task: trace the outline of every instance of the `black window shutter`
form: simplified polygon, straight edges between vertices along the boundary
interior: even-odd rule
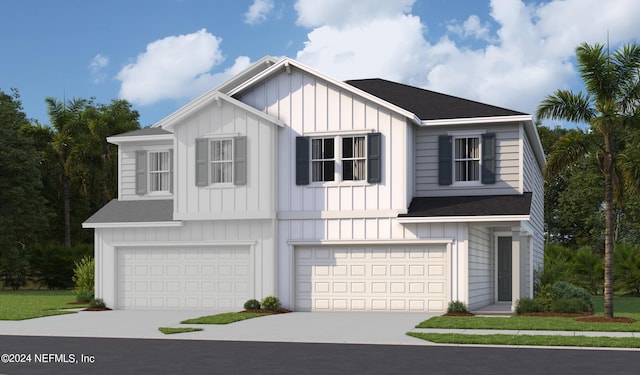
[[[147,192],[147,152],[139,149],[136,153],[136,161],[135,184],[136,195],[145,195]]]
[[[495,135],[494,133],[488,133],[482,135],[482,174],[481,179],[483,184],[493,184],[496,182],[495,169],[496,160],[495,153],[496,148]]]
[[[170,189],[170,193],[173,193],[174,175],[174,166],[173,159],[174,153],[173,149],[169,149],[169,169]]]
[[[209,139],[196,139],[196,153],[195,157],[196,163],[195,170],[196,186],[209,186],[209,175],[208,173],[209,169],[208,160],[209,146]]]
[[[234,184],[238,186],[242,185],[246,185],[247,181],[247,136],[240,136],[234,138]]]
[[[382,167],[381,162],[382,164],[381,153],[382,149],[381,144],[381,133],[372,133],[367,136],[367,179],[369,183],[380,183],[382,179],[381,177]]]
[[[296,137],[296,180],[296,185],[309,185],[310,175],[309,171],[310,165],[309,167],[310,162],[309,139],[308,137]]]
[[[452,136],[440,135],[438,141],[438,153],[439,157],[438,164],[438,181],[439,185],[451,185],[452,183]]]

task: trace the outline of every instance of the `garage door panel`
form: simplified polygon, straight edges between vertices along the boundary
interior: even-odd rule
[[[117,255],[117,275],[118,285],[117,307],[127,309],[135,308],[148,309],[178,309],[183,308],[206,309],[240,309],[245,301],[253,296],[252,288],[253,279],[250,251],[248,247],[229,248],[149,248],[119,249]]]
[[[338,248],[322,247],[310,248],[304,247],[295,249],[296,305],[297,310],[339,311],[443,311],[446,291],[446,266],[445,245],[440,246],[384,247],[342,247]]]

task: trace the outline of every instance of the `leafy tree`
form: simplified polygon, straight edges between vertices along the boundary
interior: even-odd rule
[[[616,278],[615,282],[618,289],[624,292],[633,292],[636,296],[640,296],[640,247],[627,244],[617,244],[614,255],[614,273]]]
[[[601,257],[593,251],[593,249],[589,247],[581,247],[575,254],[572,261],[572,280],[575,285],[587,290],[594,295],[598,295],[602,288],[603,263]]]
[[[7,94],[0,90],[0,249],[12,249],[21,250],[38,240],[45,229],[47,224],[47,216],[46,203],[41,194],[42,186],[40,173],[38,167],[39,160],[32,142],[22,131],[23,127],[28,126],[29,122],[22,108],[18,92],[14,90],[11,95]]]
[[[604,283],[604,316],[612,319],[614,315],[613,302],[614,205],[614,192],[621,199],[622,185],[620,172],[629,175],[636,171],[621,163],[626,158],[619,158],[620,137],[624,132],[636,119],[640,94],[640,46],[635,43],[627,45],[610,54],[605,46],[598,44],[592,46],[585,43],[578,47],[576,51],[579,72],[586,88],[586,94],[560,90],[544,99],[537,109],[538,119],[553,118],[590,125],[590,131],[572,130],[558,140],[555,149],[549,156],[545,173],[548,177],[555,175],[574,163],[585,155],[594,157],[604,178],[605,254]]]

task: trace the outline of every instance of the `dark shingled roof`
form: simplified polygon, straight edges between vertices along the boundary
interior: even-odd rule
[[[381,79],[346,80],[346,83],[404,109],[411,112],[422,120],[438,120],[462,118],[491,117],[522,115],[527,114],[511,110],[427,90]]]
[[[124,137],[145,136],[156,135],[173,134],[173,133],[164,129],[157,127],[158,128],[153,128],[149,127],[128,132],[112,136],[112,138],[119,137]]]
[[[467,216],[477,216],[530,215],[530,210],[532,197],[532,193],[525,193],[520,195],[466,196],[432,197],[418,197],[413,199],[409,207],[407,214],[400,214],[399,217],[444,217]]]
[[[114,199],[85,221],[85,224],[110,223],[159,222],[173,221],[173,200],[151,200],[129,201],[119,201]]]

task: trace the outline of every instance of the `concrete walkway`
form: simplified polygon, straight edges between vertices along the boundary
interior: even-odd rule
[[[573,336],[596,337],[632,338],[640,338],[640,332],[609,332],[587,331],[555,331],[533,330],[484,330],[462,329],[413,328],[410,332],[429,333],[454,334],[475,335],[533,335],[556,336]]]

